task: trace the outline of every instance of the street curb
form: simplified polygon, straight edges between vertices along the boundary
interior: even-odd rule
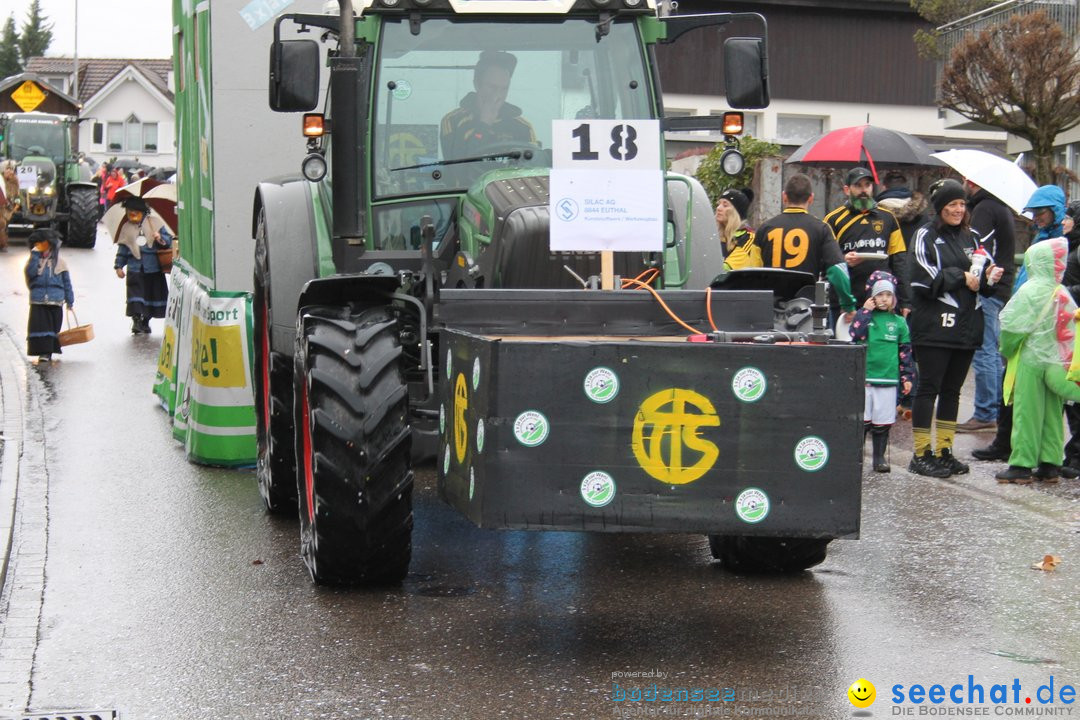
[[[0,590],[6,583],[13,538],[16,503],[18,492],[19,470],[23,449],[25,410],[25,399],[20,380],[24,379],[26,370],[25,360],[15,344],[11,334],[6,327],[0,326],[0,433],[2,437],[2,449],[0,453]]]

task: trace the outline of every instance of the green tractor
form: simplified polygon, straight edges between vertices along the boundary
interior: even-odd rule
[[[96,241],[96,227],[99,216],[98,189],[91,179],[88,164],[80,161],[73,149],[72,139],[77,121],[75,117],[36,112],[0,114],[0,155],[17,163],[16,170],[20,185],[18,207],[10,222],[12,229],[50,227],[60,231],[67,246],[92,248]]]
[[[413,463],[434,458],[441,498],[482,528],[705,534],[714,556],[734,571],[799,571],[823,561],[831,539],[859,535],[863,351],[825,332],[823,285],[810,275],[760,270],[726,278],[711,204],[699,182],[664,170],[663,130],[709,130],[726,135],[725,168],[740,169],[733,128],[722,130],[722,117],[664,118],[654,47],[700,27],[765,21],[757,14],[662,15],[651,0],[368,0],[355,12],[351,0],[340,0],[339,17],[295,14],[278,17],[270,63],[270,107],[279,112],[302,112],[309,151],[298,176],[261,182],[253,205],[255,377],[259,488],[270,512],[299,512],[302,557],[315,583],[369,585],[402,581],[411,560]],[[764,107],[768,102],[764,31],[761,37],[731,37],[723,43],[724,93],[732,108]],[[318,33],[333,46],[324,61],[317,40],[281,38],[284,22]],[[317,114],[321,66],[331,69],[324,112]],[[791,328],[790,319],[813,314],[813,328]],[[563,170],[564,162],[597,166],[581,175]],[[581,221],[581,236],[565,224]]]

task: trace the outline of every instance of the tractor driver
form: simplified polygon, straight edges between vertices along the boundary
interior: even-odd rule
[[[445,115],[441,124],[441,146],[444,159],[464,158],[483,153],[495,147],[513,145],[535,145],[537,141],[533,127],[523,116],[520,108],[506,101],[511,78],[517,63],[516,57],[508,52],[486,50],[481,52],[474,70],[473,80],[475,91],[467,94],[460,102],[460,106]]]

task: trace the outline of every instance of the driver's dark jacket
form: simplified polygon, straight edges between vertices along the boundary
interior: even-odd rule
[[[504,103],[500,110],[498,120],[491,125],[478,121],[475,110],[476,94],[472,91],[462,99],[460,107],[445,115],[442,121],[440,133],[443,159],[465,158],[501,144],[520,142],[526,144],[536,144],[536,136],[532,125],[521,116],[521,109],[509,103]]]

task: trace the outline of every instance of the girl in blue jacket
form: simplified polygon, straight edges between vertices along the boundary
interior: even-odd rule
[[[30,292],[30,306],[27,335],[27,354],[31,356],[37,355],[40,361],[50,361],[52,354],[62,352],[58,337],[63,321],[63,306],[73,307],[74,295],[69,273],[65,261],[58,255],[61,242],[59,233],[50,229],[40,229],[32,233],[28,240],[31,250],[25,269],[26,282]]]

